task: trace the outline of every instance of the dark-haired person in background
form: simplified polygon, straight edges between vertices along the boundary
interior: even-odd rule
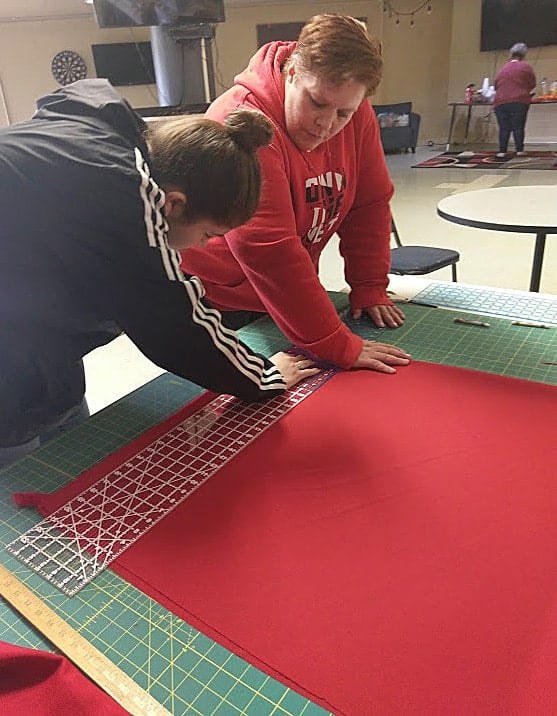
[[[404,315],[387,295],[391,217],[389,204],[393,188],[385,162],[377,119],[368,99],[380,82],[383,62],[378,46],[372,41],[363,23],[349,16],[326,14],[313,17],[303,28],[297,42],[270,42],[256,53],[245,70],[235,78],[235,84],[212,104],[206,115],[219,121],[236,106],[260,110],[272,121],[276,131],[271,144],[259,152],[264,179],[261,203],[254,218],[246,225],[211,240],[204,249],[193,249],[182,256],[185,270],[200,277],[206,289],[209,302],[222,311],[268,312],[291,342],[343,368],[366,368],[392,374],[410,358],[401,348],[360,338],[342,322],[318,277],[319,256],[332,236],[338,232],[347,281],[351,287],[350,301],[354,318],[367,313],[377,326],[395,328],[403,323]]]
[[[318,372],[309,360],[280,353],[270,360],[243,345],[234,332],[222,326],[220,314],[203,302],[204,290],[198,279],[182,275],[178,250],[205,243],[213,235],[222,234],[250,219],[258,205],[261,179],[256,150],[270,141],[273,127],[261,113],[237,110],[221,123],[200,117],[179,118],[148,127],[106,80],[81,80],[39,100],[34,118],[0,131],[0,413],[0,466],[36,448],[44,438],[87,414],[82,356],[125,332],[146,356],[163,368],[207,388],[253,401],[275,396],[305,377]]]
[[[512,132],[517,156],[523,156],[527,153],[524,150],[525,126],[532,95],[536,85],[536,78],[532,66],[524,61],[528,48],[524,43],[516,43],[510,48],[508,61],[498,72],[495,79],[495,94],[493,105],[499,128],[499,150],[497,157],[504,158],[507,152],[509,140]]]

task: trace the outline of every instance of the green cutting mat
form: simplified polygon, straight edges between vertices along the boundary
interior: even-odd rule
[[[557,365],[550,365],[557,362],[557,328],[544,329],[512,325],[511,320],[467,312],[427,308],[418,305],[404,304],[403,309],[407,318],[403,327],[395,330],[377,330],[367,318],[356,322],[345,316],[345,321],[353,331],[365,338],[396,344],[409,352],[413,359],[473,369],[481,371],[557,385]],[[471,320],[477,320],[489,323],[489,328],[454,323],[455,317]]]
[[[45,602],[163,704],[174,715],[195,714],[202,716],[264,715],[322,716],[327,712],[243,661],[176,617],[107,569],[72,599],[65,596],[2,550],[0,561],[43,598]],[[13,491],[53,491],[112,451],[126,443],[200,393],[199,387],[166,373],[98,414],[71,432],[0,473],[0,545],[6,544],[34,525],[39,519],[33,510],[17,510],[11,501]],[[347,321],[362,337],[394,343],[407,349],[415,358],[557,384],[557,366],[545,365],[544,361],[557,362],[557,331],[511,326],[509,321],[490,317],[490,329],[454,324],[456,312],[406,305],[407,323],[397,331],[375,329],[368,320]],[[50,648],[30,626],[2,602],[0,606],[0,639],[31,647]],[[263,319],[241,331],[243,339],[260,352],[271,354],[285,346],[285,339],[269,320]],[[340,311],[346,304],[346,295],[335,295],[334,300]]]

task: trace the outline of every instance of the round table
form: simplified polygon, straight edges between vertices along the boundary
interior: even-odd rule
[[[540,279],[546,238],[547,234],[557,234],[557,184],[551,185],[500,187],[454,194],[441,200],[437,208],[438,215],[451,222],[471,227],[508,232],[536,234],[536,238],[529,291],[539,291]]]

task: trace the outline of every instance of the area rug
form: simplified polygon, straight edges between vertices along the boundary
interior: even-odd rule
[[[557,389],[546,385],[456,368],[415,362],[391,376],[366,371],[340,372],[269,428],[116,560],[113,567],[120,575],[227,648],[337,715],[366,716],[373,714],[557,714],[557,520],[557,446],[553,419]],[[57,493],[37,500],[43,514],[55,509],[83,478]],[[162,470],[163,462],[154,459],[150,470]],[[102,463],[90,472],[102,475]]]
[[[453,168],[486,170],[493,169],[534,169],[538,170],[557,169],[557,151],[536,151],[528,152],[526,156],[516,156],[514,152],[508,154],[503,158],[498,158],[495,151],[485,152],[464,151],[460,152],[453,151],[442,153],[413,166],[413,168]]]

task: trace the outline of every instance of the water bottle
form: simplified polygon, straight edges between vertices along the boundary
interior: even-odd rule
[[[547,78],[543,77],[540,82],[540,96],[544,96],[544,97],[548,95],[548,89]]]

